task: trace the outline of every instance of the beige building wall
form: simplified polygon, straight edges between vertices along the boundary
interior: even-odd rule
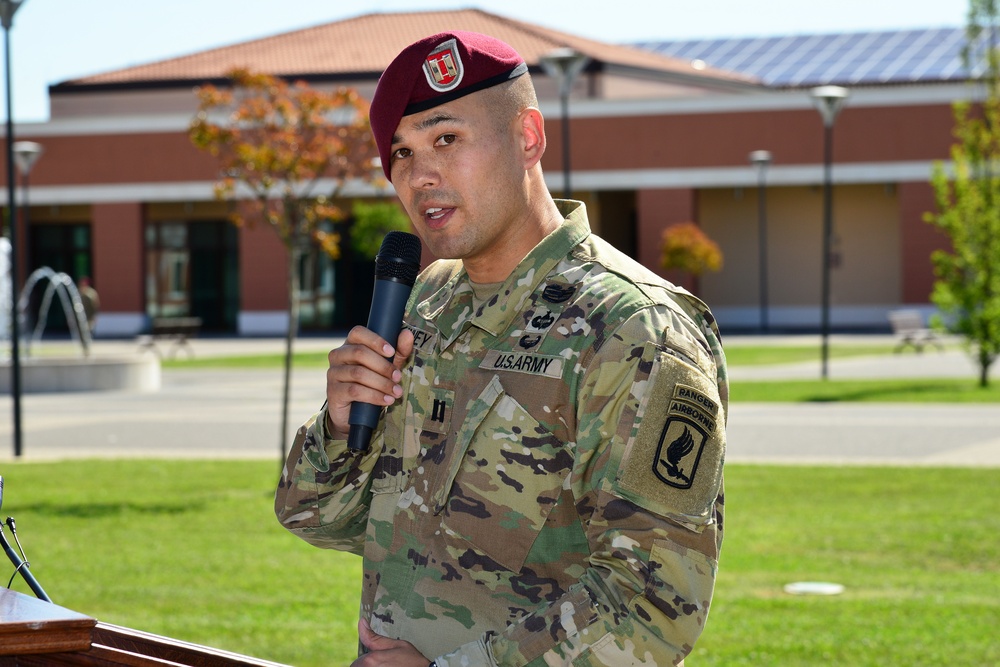
[[[834,187],[833,215],[834,225],[831,272],[831,305],[834,311],[861,312],[900,303],[902,292],[901,246],[898,201],[895,188],[879,184]],[[766,194],[768,288],[768,307],[775,309],[774,323],[800,324],[816,319],[821,295],[821,273],[823,209],[822,187],[769,187]],[[758,200],[756,188],[702,189],[698,194],[699,221],[707,235],[719,244],[725,260],[722,271],[703,275],[698,282],[698,294],[716,309],[729,310],[731,322],[753,327],[760,304]]]
[[[895,187],[878,184],[845,187],[834,200],[834,238],[839,241],[840,264],[833,274],[831,298],[833,303],[869,305],[895,304],[902,300],[902,269],[899,206]]]

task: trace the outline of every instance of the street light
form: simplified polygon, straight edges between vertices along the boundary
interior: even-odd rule
[[[748,157],[756,172],[757,178],[758,201],[759,263],[759,290],[760,324],[762,332],[767,332],[769,328],[767,312],[768,304],[767,237],[765,189],[765,182],[766,170],[772,162],[772,154],[765,150],[758,150],[750,153]]]
[[[21,204],[18,208],[23,211],[21,225],[22,239],[27,240],[31,238],[31,225],[30,214],[31,208],[28,203],[28,178],[32,168],[45,151],[45,147],[33,141],[14,141],[14,162],[17,166],[17,170],[21,173],[21,192],[25,193],[21,197]],[[13,320],[15,326],[19,325],[17,320]]]
[[[9,237],[12,251],[10,260],[11,309],[11,385],[13,401],[13,436],[15,457],[20,457],[22,448],[21,405],[21,372],[19,342],[19,326],[17,310],[18,292],[18,248],[16,230],[16,208],[13,149],[14,131],[13,133],[10,52],[10,31],[15,13],[25,0],[0,0],[0,23],[4,29],[5,61],[6,110],[6,163],[8,195]]]
[[[12,145],[16,165],[23,175],[27,176],[44,151],[44,147],[39,143],[28,141],[16,141]]]
[[[31,169],[45,151],[45,147],[32,141],[14,141],[14,161],[17,165],[17,169],[21,174],[21,190],[25,193],[21,200],[21,207],[24,211],[24,223],[22,227],[27,239],[31,234],[31,222],[28,217],[31,208],[28,204],[28,178],[31,174]]]
[[[821,377],[825,380],[828,376],[830,313],[830,283],[832,232],[833,225],[832,216],[832,138],[835,119],[845,103],[849,93],[848,89],[837,86],[820,86],[813,88],[810,92],[813,101],[822,117],[824,125],[824,183],[823,198],[824,208],[822,242],[822,282],[821,335],[822,339],[821,352]]]
[[[569,47],[562,47],[553,50],[541,56],[539,60],[540,64],[549,76],[559,81],[559,92],[561,103],[564,186],[564,199],[569,199],[571,195],[570,176],[570,142],[569,119],[569,96],[575,79],[581,72],[590,59],[586,56]]]

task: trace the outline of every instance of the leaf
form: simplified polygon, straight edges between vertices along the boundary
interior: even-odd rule
[[[684,222],[669,226],[664,231],[661,238],[661,267],[665,269],[679,269],[697,276],[706,271],[717,271],[721,269],[723,261],[722,253],[717,244],[705,235],[699,226],[692,222]]]
[[[374,177],[371,162],[378,153],[367,118],[367,105],[354,89],[340,88],[333,91],[316,90],[301,80],[291,85],[278,77],[241,68],[229,72],[230,85],[227,90],[208,85],[197,88],[198,107],[189,127],[189,136],[194,146],[217,158],[221,176],[215,187],[216,197],[234,200],[246,187],[257,199],[292,198],[290,205],[279,208],[258,200],[243,208],[242,219],[251,221],[255,218],[271,225],[287,245],[293,241],[291,230],[304,225],[304,238],[313,238],[318,249],[329,252],[333,236],[317,236],[318,225],[342,216],[313,188],[320,179],[333,180],[332,192],[337,192],[350,180],[371,181]],[[295,211],[295,221],[282,217]]]
[[[936,324],[964,337],[967,346],[980,368],[980,384],[988,385],[988,370],[1000,354],[1000,92],[997,85],[998,64],[994,54],[989,54],[985,66],[986,98],[977,106],[964,101],[953,104],[955,142],[951,149],[952,168],[949,173],[941,163],[934,165],[931,180],[937,210],[924,214],[924,220],[944,233],[950,242],[950,247],[932,252],[931,259],[936,279],[930,298],[942,313],[933,320]],[[996,3],[977,2],[970,16],[970,35],[973,39],[985,30],[994,32],[999,28]],[[968,48],[967,57],[974,52]]]

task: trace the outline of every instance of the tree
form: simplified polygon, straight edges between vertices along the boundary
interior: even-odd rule
[[[718,245],[713,241],[694,222],[682,222],[668,227],[663,231],[661,242],[661,267],[665,269],[679,269],[698,277],[706,270],[717,271],[722,268],[723,257]]]
[[[335,204],[345,185],[354,180],[374,180],[373,160],[378,153],[368,121],[367,105],[354,90],[317,91],[301,81],[292,85],[274,76],[237,69],[228,73],[232,88],[222,89],[209,85],[196,89],[199,106],[188,132],[193,145],[217,157],[222,178],[215,185],[216,197],[233,202],[230,219],[239,226],[263,221],[273,228],[287,250],[287,324],[282,423],[280,436],[282,461],[285,455],[293,342],[298,326],[298,266],[302,253],[318,246],[336,260],[340,253],[340,235],[322,230],[323,223],[341,220],[346,214]]]
[[[352,250],[359,256],[370,260],[374,260],[380,249],[383,238],[391,231],[412,232],[412,227],[408,217],[397,204],[388,202],[376,202],[372,203],[357,202],[352,206],[351,244]]]
[[[979,385],[985,388],[989,383],[989,369],[1000,354],[1000,94],[996,40],[998,21],[997,3],[993,0],[971,0],[970,5],[967,47],[963,52],[969,72],[977,69],[976,59],[982,60],[983,101],[976,105],[963,101],[954,105],[956,143],[951,148],[952,170],[950,174],[941,163],[936,164],[931,179],[938,212],[925,214],[925,220],[943,231],[951,241],[951,249],[934,251],[931,257],[936,279],[930,299],[941,311],[933,320],[935,325],[962,336],[979,368]]]

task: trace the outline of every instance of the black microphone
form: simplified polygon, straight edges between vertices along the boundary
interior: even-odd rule
[[[416,235],[398,231],[390,231],[384,238],[376,257],[375,284],[367,327],[395,347],[402,325],[403,314],[419,269],[422,244]],[[366,403],[356,402],[351,405],[349,420],[348,449],[355,452],[361,452],[368,449],[372,433],[381,414],[382,406]]]

